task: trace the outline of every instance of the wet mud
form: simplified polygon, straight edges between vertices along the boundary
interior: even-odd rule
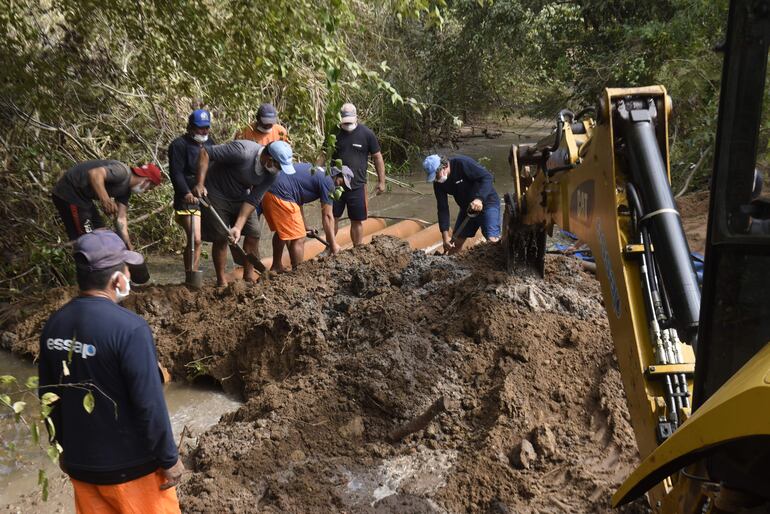
[[[226,391],[240,393],[247,403],[182,448],[189,472],[179,490],[184,512],[599,512],[609,510],[609,498],[638,460],[597,281],[572,258],[548,256],[545,279],[506,275],[499,245],[483,244],[455,258],[414,253],[403,241],[383,236],[369,244],[328,259],[302,264],[297,271],[251,287],[239,281],[223,289],[206,288],[196,293],[184,286],[151,287],[134,293],[125,304],[147,319],[154,332],[161,361],[178,380],[191,376],[218,381]],[[74,292],[69,289],[49,296],[48,305],[17,315],[13,329],[2,333],[2,345],[20,354],[35,354],[40,326],[52,310],[65,302]],[[640,503],[630,509],[645,512]]]

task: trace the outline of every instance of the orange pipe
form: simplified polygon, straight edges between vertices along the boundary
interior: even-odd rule
[[[304,259],[309,260],[323,252],[326,247],[320,242],[316,240],[306,240],[304,250]],[[363,230],[365,236],[385,229],[387,225],[385,220],[372,218],[369,218],[363,222]],[[351,246],[350,224],[339,228],[335,238],[338,244],[343,247],[347,247]],[[227,274],[228,280],[234,280],[241,279],[243,271],[241,267],[236,266],[231,272]],[[282,264],[287,268],[291,266],[290,258],[287,251],[284,251],[282,258]],[[273,257],[266,257],[261,260],[265,267],[269,269],[272,265]],[[321,237],[325,237],[322,233]]]
[[[429,253],[441,249],[442,244],[441,233],[437,223],[405,239],[413,249],[422,249]],[[464,249],[469,248],[484,240],[481,230],[478,230],[475,236],[465,242]]]
[[[416,250],[426,248],[435,244],[441,241],[441,235],[438,223],[436,223],[406,238],[407,241],[412,249]]]
[[[441,247],[441,233],[437,223],[425,228],[420,223],[410,220],[405,220],[390,226],[386,226],[385,220],[370,218],[363,223],[364,233],[363,243],[367,245],[376,235],[390,235],[404,239],[413,250],[422,249],[431,253]],[[324,252],[325,246],[317,240],[310,240],[305,242],[304,255],[306,261]],[[344,249],[352,246],[350,236],[350,225],[339,229],[336,240]],[[464,248],[469,248],[484,240],[480,229],[475,236],[466,241]],[[231,272],[227,274],[228,280],[242,279],[242,267],[235,267]],[[291,267],[288,252],[284,252],[282,260],[285,267]],[[262,263],[269,269],[272,264],[272,257],[262,258]]]
[[[362,223],[364,237],[371,234],[386,228],[387,225],[385,219],[369,218]],[[352,241],[350,231],[350,225],[339,228],[335,238],[338,244],[342,247],[344,247],[352,244]],[[308,258],[306,251],[306,259]]]
[[[311,239],[305,241],[304,250],[304,260],[309,260],[323,252],[326,247],[319,241]],[[363,230],[365,236],[380,231],[386,227],[386,220],[370,218],[363,222]],[[350,230],[350,225],[339,228],[335,239],[340,246],[344,248],[352,245]],[[282,264],[286,267],[290,267],[290,259],[287,251],[284,251],[282,258]],[[272,257],[262,259],[263,264],[269,268],[272,264]],[[322,232],[320,237],[325,238],[325,236]]]
[[[384,235],[388,235],[404,239],[422,230],[424,225],[412,220],[404,220],[365,236],[361,241],[365,244],[370,243],[374,236]]]

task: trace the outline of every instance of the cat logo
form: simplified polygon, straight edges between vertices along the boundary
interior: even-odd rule
[[[571,197],[570,207],[571,215],[570,216],[587,225],[590,225],[592,219],[594,207],[594,180],[589,180],[582,183],[576,188]]]

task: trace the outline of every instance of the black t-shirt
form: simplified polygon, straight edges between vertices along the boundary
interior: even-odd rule
[[[382,151],[376,136],[369,128],[364,125],[359,123],[357,127],[351,133],[341,129],[337,132],[336,148],[332,159],[341,159],[344,165],[348,166],[354,173],[354,177],[351,182],[352,189],[356,189],[363,186],[367,183],[367,169],[369,156]]]
[[[132,173],[128,166],[116,160],[92,160],[83,162],[69,169],[58,181],[53,190],[53,194],[69,203],[84,207],[90,206],[97,196],[91,185],[88,172],[95,168],[104,167],[107,171],[104,183],[108,196],[123,204],[128,205],[131,192],[130,180]]]

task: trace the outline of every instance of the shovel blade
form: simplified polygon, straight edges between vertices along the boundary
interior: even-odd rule
[[[195,289],[200,289],[203,284],[203,271],[187,271],[186,273],[185,284]]]
[[[267,274],[267,270],[265,266],[258,257],[255,256],[246,252],[239,245],[231,243],[230,246],[233,257],[233,260],[237,265],[242,266],[248,261],[260,274],[265,275]]]
[[[140,285],[145,284],[150,281],[150,275],[148,267],[146,261],[141,264],[136,265],[130,264],[128,266],[131,277],[131,281],[135,283]]]

